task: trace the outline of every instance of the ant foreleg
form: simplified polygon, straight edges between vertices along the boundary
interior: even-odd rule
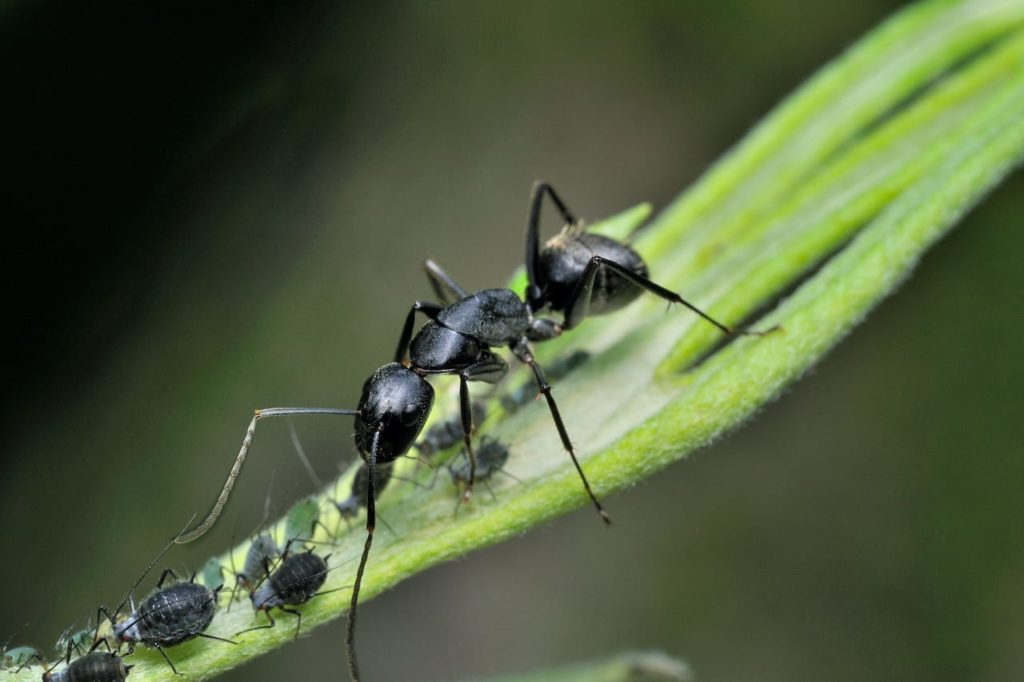
[[[422,313],[432,320],[436,320],[437,315],[443,310],[443,306],[432,302],[416,301],[410,309],[405,320],[396,351],[394,361],[403,365],[408,353],[409,344],[412,338],[412,332],[415,320],[415,314],[418,312]]]
[[[363,576],[371,548],[376,521],[375,504],[376,491],[375,486],[375,471],[383,424],[373,434],[366,463],[367,467],[367,521],[366,526],[367,536],[354,581],[346,632],[346,646],[350,675],[353,682],[360,682],[359,670],[355,646],[355,636],[357,616],[358,598]]]

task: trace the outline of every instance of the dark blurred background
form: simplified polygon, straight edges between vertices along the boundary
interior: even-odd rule
[[[410,299],[428,294],[419,262],[437,256],[470,288],[498,285],[519,262],[527,192],[534,177],[551,179],[577,212],[593,220],[647,199],[663,207],[786,93],[897,7],[897,2],[822,3],[811,1],[480,3],[252,3],[245,6],[42,2],[8,2],[0,11],[3,82],[5,339],[0,439],[1,639],[30,621],[16,639],[47,648],[64,626],[121,595],[163,541],[215,495],[253,407],[275,404],[354,405],[362,381],[390,350]],[[1017,432],[1024,379],[1019,302],[1024,178],[1012,178],[931,253],[913,278],[812,374],[738,433],[610,501],[618,525],[602,532],[588,508],[515,541],[426,572],[366,605],[360,624],[363,671],[378,680],[451,680],[546,666],[632,647],[657,647],[688,659],[701,680],[886,679],[1011,680],[1024,668],[1023,461]],[[257,524],[273,469],[276,502],[284,505],[310,488],[282,428],[267,428],[230,509],[242,529]],[[229,680],[328,679],[343,669],[340,621],[223,679]],[[346,430],[328,421],[302,425],[303,441],[324,477],[352,457]],[[197,564],[229,543],[229,522],[173,560]]]

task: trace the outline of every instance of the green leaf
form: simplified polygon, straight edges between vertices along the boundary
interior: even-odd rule
[[[555,394],[590,481],[601,497],[625,488],[739,425],[802,375],[905,279],[923,252],[1008,173],[1024,156],[1024,2],[1020,1],[925,2],[901,12],[833,62],[787,100],[701,180],[637,235],[635,245],[649,262],[652,277],[728,324],[781,325],[781,331],[763,338],[738,338],[721,347],[721,334],[684,309],[664,310],[664,303],[647,297],[614,315],[589,320],[577,330],[537,349],[542,364],[580,348],[592,354],[588,362],[557,383]],[[397,483],[384,493],[378,507],[395,531],[379,530],[363,588],[363,603],[409,576],[480,547],[502,541],[586,503],[586,497],[542,402],[504,416],[495,404],[480,430],[512,445],[508,470],[522,481],[492,480],[497,502],[481,491],[455,515],[456,492],[446,481],[429,488]],[[281,617],[279,627],[242,635],[237,646],[197,640],[171,650],[177,666],[193,679],[206,679],[293,639],[292,619]],[[364,535],[357,523],[334,548],[328,588],[350,584]],[[344,615],[350,594],[345,590],[318,597],[302,608],[304,629]],[[133,656],[132,680],[176,680],[156,653],[141,651]],[[254,623],[252,611],[238,605],[218,615],[209,633],[228,637]],[[646,209],[639,207],[600,227],[623,235],[644,219]],[[430,473],[404,461],[399,475],[429,480]],[[38,667],[18,674],[0,673],[0,679],[39,679]],[[245,545],[233,550],[236,566],[244,555]],[[456,399],[441,390],[438,401]],[[607,502],[614,518],[615,498]]]

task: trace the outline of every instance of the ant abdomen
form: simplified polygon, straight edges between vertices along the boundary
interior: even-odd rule
[[[588,265],[595,255],[614,262],[645,278],[649,275],[646,263],[632,247],[603,235],[581,231],[572,227],[564,230],[547,242],[540,254],[540,266],[537,274],[551,310],[564,312],[571,304],[578,293],[577,289]],[[627,305],[639,297],[643,290],[635,284],[609,268],[599,268],[595,275],[592,295],[589,304],[589,315],[597,315],[615,311]]]

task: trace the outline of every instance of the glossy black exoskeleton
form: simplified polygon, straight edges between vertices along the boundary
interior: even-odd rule
[[[621,308],[646,290],[672,303],[685,305],[726,333],[734,333],[674,293],[647,279],[647,267],[633,248],[610,239],[585,232],[548,184],[535,184],[527,221],[526,260],[528,283],[525,301],[510,289],[489,289],[470,295],[432,261],[427,262],[428,275],[441,304],[417,302],[408,313],[394,361],[378,369],[365,383],[357,410],[326,408],[271,408],[256,411],[218,500],[205,520],[193,530],[180,536],[178,542],[189,542],[204,534],[221,514],[247,455],[258,420],[265,417],[306,414],[355,415],[355,444],[367,468],[367,536],[353,589],[346,641],[352,678],[359,679],[354,643],[359,590],[375,530],[375,480],[378,468],[406,454],[419,434],[433,404],[434,391],[425,378],[433,374],[453,374],[460,378],[460,413],[463,439],[471,467],[464,496],[468,496],[475,480],[476,464],[471,438],[474,429],[468,381],[497,382],[508,372],[508,364],[491,349],[504,346],[530,367],[540,393],[544,396],[562,443],[573,462],[591,500],[606,523],[611,523],[583,473],[543,370],[535,360],[531,343],[551,339],[579,324],[589,314],[602,314]],[[569,226],[540,249],[538,233],[541,202],[546,194],[553,200]],[[424,313],[430,320],[413,336],[415,313]],[[538,316],[545,309],[563,314],[562,322]]]
[[[550,340],[581,323],[590,314],[602,314],[618,310],[647,290],[671,303],[683,304],[727,334],[734,332],[671,291],[649,280],[646,263],[631,247],[604,236],[586,232],[549,184],[541,182],[534,185],[527,221],[526,254],[527,289],[525,301],[510,289],[488,289],[470,294],[433,261],[426,261],[427,276],[441,303],[418,301],[409,310],[395,358],[419,374],[451,374],[459,376],[463,437],[471,468],[464,495],[469,496],[474,483],[476,463],[470,436],[474,430],[468,381],[498,382],[508,371],[507,363],[491,349],[504,346],[531,369],[539,392],[544,396],[564,448],[569,455],[594,506],[606,523],[611,523],[582,470],[544,372],[535,359],[531,343]],[[567,226],[541,248],[539,240],[540,209],[545,195],[551,198],[563,216]],[[430,319],[413,337],[416,312]],[[562,313],[561,321],[538,316],[545,310]]]

